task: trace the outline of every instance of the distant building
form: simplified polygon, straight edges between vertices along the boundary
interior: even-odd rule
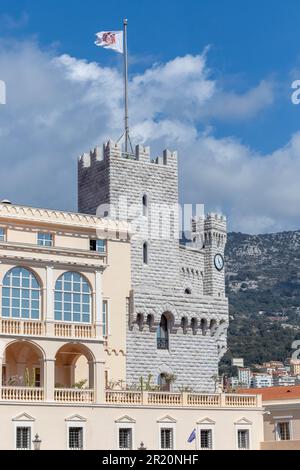
[[[232,366],[242,367],[243,369],[244,365],[244,358],[233,358],[232,361]]]
[[[251,378],[251,372],[250,368],[244,368],[240,367],[242,368],[238,368],[238,381],[239,383],[247,386],[248,387],[250,386]]]
[[[288,386],[295,385],[296,383],[296,377],[288,375],[283,375],[281,376],[273,376],[273,385],[276,386]]]
[[[300,360],[297,360],[295,359],[290,361],[290,369],[291,375],[296,375],[300,374]]]
[[[260,388],[271,387],[273,384],[273,379],[272,375],[266,374],[253,374],[251,381],[251,387],[254,388]]]
[[[256,389],[255,392],[261,395],[263,405],[266,411],[264,414],[264,440],[261,444],[261,450],[300,450],[300,416],[299,412],[300,404],[300,386],[292,386],[290,387],[272,387],[260,389]],[[252,392],[246,389],[241,389],[239,393],[244,394],[248,394]]]
[[[238,388],[240,384],[239,381],[238,377],[230,377],[229,380],[229,385],[230,385],[232,389],[234,389]]]

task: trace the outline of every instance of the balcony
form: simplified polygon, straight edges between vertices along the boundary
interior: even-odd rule
[[[261,407],[261,397],[257,395],[225,394],[212,394],[190,393],[185,392],[181,393],[167,392],[144,392],[122,391],[116,391],[106,390],[105,400],[107,404],[141,405],[158,406],[192,407],[199,408],[207,407],[246,408]]]
[[[95,403],[97,394],[94,379],[97,373],[97,366],[89,349],[79,341],[77,342],[71,341],[59,347],[55,356],[48,360],[38,345],[24,339],[10,342],[4,351],[2,363],[2,386],[0,382],[0,400],[12,402],[39,402],[43,401],[74,404],[79,403]],[[78,370],[78,375],[76,375],[76,364],[81,360]]]
[[[37,387],[26,387],[16,386],[18,387],[3,386],[1,392],[1,396],[2,400],[6,401],[23,402],[39,402],[44,401],[44,389]],[[94,391],[90,389],[59,389],[54,390],[54,401],[61,403],[94,403]]]
[[[1,395],[2,400],[9,401],[16,401],[35,402],[44,400],[44,392],[43,388],[35,387],[22,387],[20,386],[16,387],[6,386],[2,386]]]
[[[54,392],[54,400],[61,403],[93,403],[94,401],[94,390],[90,389],[64,389],[56,388]]]
[[[43,321],[33,320],[27,320],[4,318],[0,318],[0,334],[18,336],[43,336],[65,338],[92,339],[96,338],[96,327],[92,324],[82,324],[58,322],[50,325]]]

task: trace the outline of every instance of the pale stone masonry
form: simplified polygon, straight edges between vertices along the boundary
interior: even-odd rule
[[[133,230],[140,232],[131,239],[131,255],[132,291],[127,314],[126,366],[127,384],[138,383],[141,376],[146,377],[151,373],[155,384],[161,374],[176,375],[173,390],[188,387],[196,391],[210,392],[215,390],[213,376],[218,372],[218,362],[226,350],[226,332],[228,324],[228,303],[225,293],[224,268],[217,270],[215,256],[219,253],[223,258],[226,239],[226,217],[214,214],[194,220],[192,224],[193,247],[180,246],[178,236],[179,231],[178,212],[178,168],[177,153],[165,150],[162,157],[151,160],[149,147],[136,146],[135,155],[124,155],[117,144],[111,141],[101,149],[97,149],[80,157],[78,168],[78,200],[79,212],[102,215],[106,215],[111,218],[126,219],[132,222]],[[162,314],[166,315],[168,326],[168,348],[158,350],[156,338]]]

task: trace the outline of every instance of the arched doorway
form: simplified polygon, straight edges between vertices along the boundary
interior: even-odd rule
[[[7,346],[4,352],[2,375],[2,385],[5,387],[18,387],[39,388],[43,387],[43,380],[44,370],[43,366],[44,362],[44,355],[40,348],[33,343],[26,341],[15,341]]]
[[[55,363],[55,388],[74,389],[94,389],[94,359],[90,350],[82,344],[78,343],[68,343],[61,347],[56,354]]]

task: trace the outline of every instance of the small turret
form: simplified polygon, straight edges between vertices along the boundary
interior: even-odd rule
[[[204,281],[204,295],[212,295],[218,297],[225,297],[225,268],[224,253],[227,237],[227,222],[225,216],[213,213],[209,213],[204,220],[204,244],[205,258]]]

